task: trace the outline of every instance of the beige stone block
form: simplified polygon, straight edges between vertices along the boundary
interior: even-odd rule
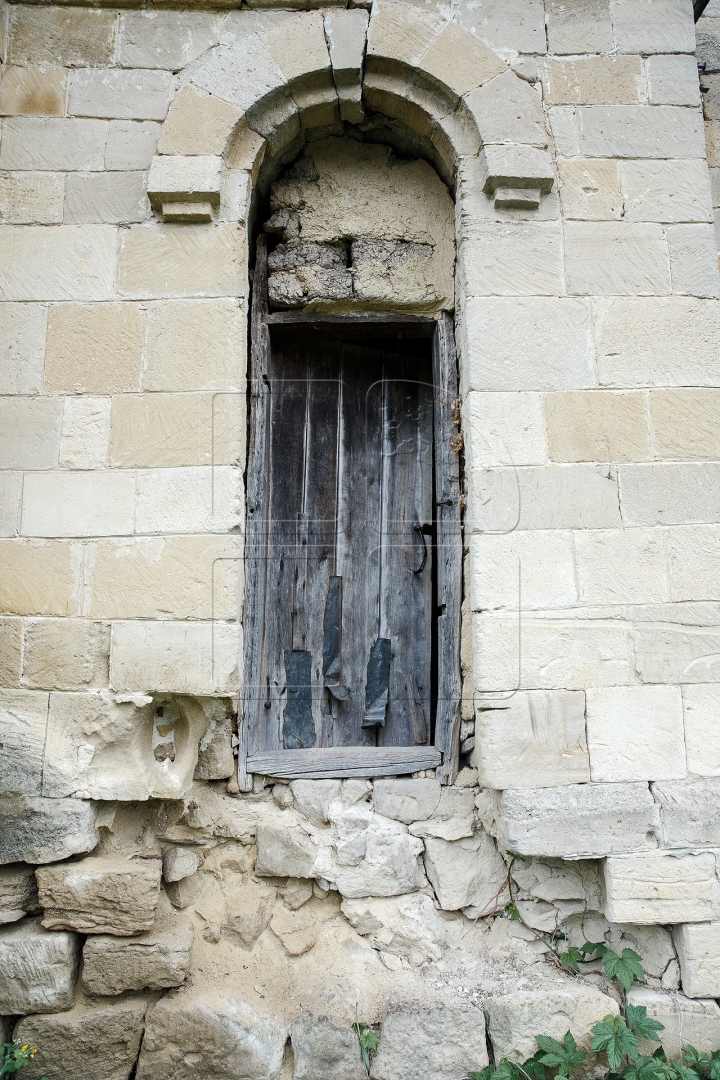
[[[568,1030],[572,1030],[579,1048],[588,1052],[593,1041],[592,1027],[608,1016],[618,1015],[619,1009],[614,999],[594,988],[577,986],[572,988],[519,990],[491,997],[488,1006],[488,1030],[496,1058],[506,1057],[515,1062],[521,1062],[535,1052],[537,1032],[546,1032],[555,1039],[562,1040]]]
[[[696,1047],[720,1045],[720,1008],[715,1000],[693,1000],[682,994],[676,993],[672,995],[645,987],[633,987],[628,994],[628,1004],[645,1008],[647,1016],[663,1024],[664,1030],[657,1033],[658,1037],[668,1059],[678,1061],[689,1044]],[[657,1043],[645,1042],[642,1046],[642,1053],[653,1053],[657,1047]],[[708,937],[713,927],[706,925],[701,928]],[[674,934],[682,933],[688,927],[678,927]]]
[[[720,600],[720,526],[712,525],[696,525],[692,526],[680,526],[666,531],[672,600],[677,601]]]
[[[720,458],[720,390],[710,388],[678,389],[654,389],[650,394],[650,404],[656,456],[694,460]]]
[[[156,925],[138,938],[129,941],[102,935],[94,935],[86,941],[83,951],[83,988],[87,993],[106,996],[123,993],[128,990],[158,989],[180,986],[189,975],[193,940],[193,926],[191,921],[176,914],[158,919]]]
[[[710,852],[696,854],[688,853],[681,856],[665,852],[640,855],[612,855],[604,864],[606,899],[604,913],[610,922],[646,925],[688,922],[709,922],[720,917],[720,885],[718,881],[715,854]]]
[[[105,152],[105,168],[111,170],[144,170],[150,167],[160,133],[164,129],[164,125],[150,121],[139,122],[135,121],[114,120],[109,123],[109,131]]]
[[[589,309],[584,301],[570,298],[531,297],[515,298],[478,298],[467,300],[461,341],[463,390],[492,390],[513,391],[577,389],[594,385]]]
[[[231,134],[242,120],[243,113],[234,106],[216,97],[201,92],[191,84],[183,87],[173,99],[158,145],[158,152],[162,154],[223,155]]]
[[[720,653],[720,636],[717,629],[717,605],[677,604],[669,605],[652,605],[646,608],[637,606],[633,611],[632,636],[636,675],[641,682],[652,684],[663,683],[681,684],[710,682],[717,678],[718,657]]]
[[[608,392],[595,390],[547,394],[544,399],[545,419],[550,459],[560,462],[603,461],[636,461],[648,458],[650,454],[647,413],[644,395],[638,393]]]
[[[27,398],[17,396],[0,399],[0,469],[34,469],[51,468],[57,464],[62,406],[62,400],[46,398]]]
[[[62,466],[73,469],[89,469],[102,468],[107,464],[110,421],[110,411],[111,399],[79,396],[69,396],[64,398],[63,416],[58,463]]]
[[[219,300],[171,302],[154,305],[149,308],[142,389],[151,391],[232,390],[243,391],[246,367],[245,344],[247,319],[242,304],[233,298]]]
[[[74,552],[69,544],[4,540],[0,542],[0,609],[5,613],[23,615],[50,615],[71,616],[77,613],[77,593],[79,582],[79,552]]]
[[[0,621],[0,686],[20,688],[20,680],[22,653],[22,623],[20,619],[3,617]]]
[[[720,276],[718,272],[718,250],[713,226],[708,224],[679,224],[668,226],[667,236],[670,260],[673,293],[702,297],[720,297]]]
[[[692,106],[700,105],[701,98],[697,62],[693,55],[658,55],[649,57],[645,64],[648,86],[648,99],[651,104],[662,105],[668,104]]]
[[[611,52],[614,47],[614,42],[609,0],[575,0],[571,5],[564,0],[549,0],[546,4],[548,44],[550,52],[554,54],[574,54]]]
[[[22,490],[22,472],[3,472],[0,476],[0,536],[15,536],[19,533],[20,510]]]
[[[618,170],[618,163],[610,160],[594,159],[558,161],[558,172],[560,180],[560,195],[563,217],[570,219],[575,218],[583,220],[604,220],[619,219],[623,213],[623,203]]]
[[[2,303],[0,307],[0,380],[5,394],[32,394],[41,390],[47,310],[44,306],[24,303]]]
[[[118,289],[121,295],[128,298],[236,296],[246,294],[246,272],[245,268],[246,246],[244,229],[226,224],[200,229],[192,225],[164,226],[134,226],[123,235],[118,278]]]
[[[706,848],[717,848],[720,843],[720,779],[712,777],[665,781],[652,784],[653,795],[661,810],[663,843],[665,847],[677,849]]]
[[[64,180],[62,175],[43,172],[19,172],[0,174],[0,220],[7,224],[59,224],[63,216]]]
[[[579,531],[574,536],[578,586],[580,603],[586,604],[663,603],[669,599],[669,586],[662,532],[654,529],[625,529],[627,530]]]
[[[488,144],[516,143],[545,148],[548,143],[540,93],[511,71],[506,71],[463,97],[463,102],[475,120],[483,143]]]
[[[224,393],[214,394],[206,393],[124,395],[113,399],[110,444],[110,464],[114,466],[137,467],[244,464],[242,435],[245,425],[245,395]]]
[[[161,859],[132,859],[89,857],[76,862],[42,867],[36,871],[39,901],[43,911],[42,925],[49,929],[67,929],[93,934],[103,933],[119,936],[132,936],[149,930],[152,926],[159,897],[161,874]]]
[[[241,469],[227,466],[192,467],[149,469],[139,471],[137,475],[137,489],[135,531],[140,534],[167,533],[220,532],[240,528],[244,514],[243,478]]]
[[[45,1013],[70,1009],[73,1004],[81,947],[76,934],[52,934],[44,932],[36,918],[0,928],[0,954],[1,960],[0,1005],[6,1014]],[[15,802],[36,802],[36,800],[11,800]],[[41,1017],[33,1017],[36,1023]]]
[[[50,308],[49,315],[44,387],[46,391],[104,393],[139,389],[142,346],[145,316],[138,305],[126,303],[112,303],[99,305],[64,305]]]
[[[114,61],[117,16],[115,12],[62,6],[50,7],[32,5],[13,8],[8,37],[8,60],[18,64],[57,64],[69,66],[100,66],[110,64]]]
[[[24,689],[0,691],[0,785],[3,795],[39,795],[41,790],[43,758],[48,710],[48,694]]]
[[[700,112],[682,107],[635,105],[599,106],[554,106],[549,109],[549,121],[555,140],[557,152],[563,157],[680,159],[689,158],[702,158],[705,154],[704,137]]]
[[[154,619],[237,619],[241,610],[241,589],[243,570],[243,550],[241,536],[216,536],[194,537],[170,536],[127,540],[111,540],[98,542],[88,554],[86,593],[87,614],[92,618],[115,619],[143,618]]]
[[[475,752],[481,787],[502,790],[510,788],[538,788],[589,783],[590,772],[585,729],[585,700],[583,692],[551,691],[521,691],[504,701],[482,703],[476,711]]]
[[[601,385],[637,386],[650,385],[711,386],[717,382],[716,359],[720,345],[720,305],[717,301],[678,297],[676,298],[612,299],[596,305],[597,317],[596,329],[598,374]]]
[[[111,655],[111,684],[114,690],[146,690],[193,694],[235,693],[239,689],[242,632],[238,624],[214,622],[197,623],[179,622],[134,622],[114,622]]]
[[[545,102],[550,105],[573,104],[602,104],[613,105],[642,103],[645,99],[645,75],[641,58],[637,56],[600,56],[565,60],[550,57],[542,58],[539,63],[540,76],[542,81]]]
[[[534,393],[495,393],[471,391],[465,398],[462,408],[462,428],[465,444],[466,461],[469,468],[515,465],[541,465],[547,462],[541,395]]]
[[[682,688],[688,775],[720,777],[720,686],[716,684],[686,685]]]
[[[172,77],[169,72],[154,70],[107,70],[77,69],[69,74],[67,115],[138,120],[163,120],[167,114],[172,90]]]
[[[716,121],[709,121],[704,123],[704,129],[706,145],[707,159],[708,165],[712,167],[720,165],[720,122]]]
[[[252,33],[241,38],[229,41],[213,51],[193,77],[193,82],[199,89],[204,90],[232,104],[243,112],[249,111],[248,121],[263,134],[268,134],[278,123],[282,124],[295,109],[288,92],[286,80],[264,44]],[[263,109],[253,115],[253,107],[267,97],[272,103],[269,112]],[[299,130],[299,120],[295,117],[295,131]]]
[[[0,81],[0,115],[9,116],[64,116],[65,107],[67,72],[64,68],[51,66],[41,66],[25,67],[13,66],[6,68]]]
[[[64,221],[70,223],[116,223],[127,224],[143,221],[152,216],[146,194],[147,181],[144,172],[129,172],[83,173],[70,174],[66,179],[64,209]]]
[[[167,69],[177,71],[185,67],[219,42],[223,23],[220,15],[211,11],[171,11],[147,10],[121,12],[118,51],[118,62],[122,67]]]
[[[625,465],[618,467],[624,520],[627,525],[647,525],[715,522],[720,519],[720,463],[651,463],[646,465]]]
[[[0,300],[102,300],[111,298],[114,290],[117,255],[116,228],[105,225],[59,226],[51,229],[41,226],[9,226],[0,226]]]
[[[519,223],[482,223],[471,229],[463,244],[460,262],[460,278],[467,297],[494,295],[536,295],[557,296],[564,291],[562,267],[561,236],[557,225],[538,225]]]
[[[587,707],[587,735],[592,782],[611,783],[648,780],[684,779],[687,770],[686,763],[681,694],[679,686],[619,686],[590,688],[586,691]],[[635,921],[631,919],[616,919],[613,921]]]
[[[74,690],[107,686],[110,636],[109,626],[84,620],[43,619],[28,621],[25,626],[23,656],[23,686],[40,689]]]
[[[104,469],[90,472],[40,472],[26,474],[24,483],[21,526],[21,533],[26,536],[85,536],[124,535],[133,533],[135,493],[135,474],[131,472],[111,472]]]
[[[479,39],[471,34],[456,23],[452,22],[446,24],[428,48],[416,66],[419,71],[437,81],[444,87],[448,87],[460,97],[479,87],[490,79],[506,70],[506,66],[502,59]]]
[[[0,148],[0,168],[5,169],[52,171],[102,170],[109,125],[106,121],[66,118],[17,117],[4,121],[2,144]]]
[[[616,45],[619,53],[693,53],[695,49],[695,37],[691,4],[686,0],[614,0],[612,11]]]
[[[399,3],[387,2],[373,10],[369,28],[367,50],[367,57],[384,57],[400,60],[412,66],[416,65],[445,24],[439,15],[429,11],[420,11]]]
[[[677,950],[681,968],[683,990],[689,998],[713,998],[720,990],[720,923],[716,922],[695,924],[688,923],[674,927],[673,938]]]
[[[617,481],[607,468],[591,465],[564,465],[483,470],[473,470],[467,479],[468,506],[465,525],[471,532],[484,531],[506,533],[520,529],[600,529],[621,527]]]
[[[470,540],[470,596],[472,611],[509,609],[513,611],[573,606],[577,601],[573,555],[572,536],[568,531],[552,530],[547,532],[515,532],[505,535],[473,535]]]
[[[691,161],[620,162],[619,167],[624,200],[625,217],[630,221],[686,222],[691,221],[709,222],[712,218],[711,200],[707,169],[704,160]]]
[[[296,80],[309,73],[314,74],[323,71],[330,73],[330,60],[327,42],[325,37],[322,13],[316,11],[297,14],[257,33],[257,37],[267,50],[287,81]]]
[[[565,264],[568,292],[578,295],[622,295],[665,294],[671,292],[668,268],[668,252],[662,228],[658,225],[626,222],[571,222],[564,225],[565,251]]]

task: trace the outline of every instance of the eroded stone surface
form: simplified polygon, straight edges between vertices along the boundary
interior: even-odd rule
[[[409,1008],[388,1011],[383,1018],[381,1042],[372,1065],[371,1075],[378,1080],[411,1080],[423,1074],[443,1080],[454,1080],[458,1075],[467,1071],[469,1061],[474,1069],[482,1069],[488,1062],[485,1032],[485,1019],[482,1011],[450,1006],[444,1008],[430,1009],[418,1013]]]
[[[152,929],[141,935],[130,939],[104,935],[89,935],[83,950],[82,986],[86,993],[105,996],[146,989],[156,990],[180,985],[189,974],[193,936],[192,922],[175,914],[159,919]]]
[[[50,931],[43,928],[36,918],[0,928],[0,1011],[6,1015],[25,1015],[31,1013],[53,1013],[70,1009],[74,1001],[76,977],[79,963],[81,944],[76,934],[62,931]]]
[[[545,1033],[559,1040],[571,1029],[579,1048],[589,1050],[592,1037],[590,1028],[608,1015],[615,1015],[620,1011],[614,999],[600,992],[587,988],[575,987],[571,990],[545,990],[541,991],[523,990],[490,999],[487,1009],[489,1034],[497,1060],[504,1056],[520,1062],[535,1053],[537,1046],[535,1035]]]
[[[96,828],[97,808],[93,803],[72,799],[7,797],[0,799],[0,864],[4,865],[22,860],[33,863],[55,862],[79,853],[91,851],[98,842],[99,836]]]
[[[149,930],[152,925],[159,896],[161,865],[159,859],[127,860],[97,857],[55,867],[41,867],[37,872],[39,902],[43,909],[43,925],[52,929],[71,929],[86,933],[130,936]]]
[[[16,863],[0,868],[0,924],[11,923],[23,918],[26,913],[37,911],[37,890],[33,867],[20,863]]]
[[[293,1080],[314,1080],[319,1074],[328,1080],[363,1080],[365,1073],[357,1037],[354,1032],[339,1028],[324,1018],[316,1018],[309,1013],[304,1013],[292,1024],[291,1037],[294,1059]]]

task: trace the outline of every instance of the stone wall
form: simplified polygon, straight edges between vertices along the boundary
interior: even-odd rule
[[[362,1077],[350,1022],[385,1020],[374,1077],[393,1080],[427,1071],[449,1080],[484,1064],[486,1021],[494,1054],[532,1049],[536,1031],[579,1034],[618,1005],[597,972],[569,986],[533,932],[563,930],[577,944],[584,909],[589,937],[639,951],[650,974],[643,1003],[663,1019],[669,990],[684,1020],[666,1038],[719,1045],[720,993],[718,590],[718,276],[710,180],[718,170],[713,99],[720,9],[712,2],[699,26],[700,88],[690,0],[525,0],[414,6],[379,0],[369,14],[359,9],[150,9],[6,4],[0,107],[1,532],[0,701],[0,1012],[16,1035],[41,1045],[37,1076],[75,1078],[102,1038],[108,1066],[96,1080],[160,1075],[309,1076]],[[242,637],[246,334],[249,235],[269,216],[284,245],[272,276],[314,267],[338,274],[348,295],[338,301],[421,313],[455,306],[466,462],[463,762],[456,786],[440,789],[434,778],[281,784],[256,776],[254,793],[238,797],[233,758]],[[388,221],[392,175],[420,178],[428,218],[368,232],[366,217],[329,234],[311,213],[324,175],[341,205],[348,141],[370,171]],[[362,260],[380,265],[381,289],[361,297]],[[276,280],[278,304],[330,303],[304,289],[283,292]],[[302,186],[303,220],[290,220],[289,182]],[[511,884],[526,927],[502,916]],[[450,193],[455,202],[455,298],[448,279],[453,252]],[[427,282],[391,269],[432,265]]]

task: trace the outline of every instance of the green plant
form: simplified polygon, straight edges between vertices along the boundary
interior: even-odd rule
[[[36,1048],[31,1048],[29,1044],[21,1046],[16,1043],[4,1043],[0,1045],[0,1078],[7,1076],[28,1065],[32,1059],[36,1052]]]
[[[361,1022],[357,1019],[357,1006],[356,1009],[356,1022],[352,1024],[352,1028],[358,1039],[362,1056],[363,1063],[367,1076],[370,1077],[370,1067],[371,1057],[376,1051],[379,1044],[379,1037],[373,1029],[367,1023]]]

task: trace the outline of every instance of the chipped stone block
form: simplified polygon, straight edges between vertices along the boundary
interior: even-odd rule
[[[288,308],[300,307],[321,301],[333,301],[349,299],[352,295],[353,279],[349,272],[344,270],[327,270],[320,267],[303,266],[294,271],[279,271],[271,274],[268,283],[270,303],[275,307]]]
[[[9,29],[8,60],[18,64],[56,64],[73,67],[109,65],[114,61],[117,18],[114,11],[77,8],[23,7],[14,12]]]
[[[472,907],[476,914],[488,915],[506,904],[505,882],[507,874],[506,866],[493,841],[482,829],[472,837],[450,842],[436,838],[426,838],[425,843],[425,868],[442,909],[452,911]]]
[[[3,303],[0,307],[0,329],[5,347],[0,353],[0,375],[6,394],[33,394],[39,391],[42,377],[46,314],[44,306],[24,303]]]
[[[68,95],[68,115],[140,120],[163,120],[168,110],[172,86],[172,76],[168,72],[156,70],[102,70],[81,69],[70,72]]]
[[[161,130],[165,130],[165,125],[150,121],[139,121],[112,120],[109,125],[109,131],[105,152],[105,168],[109,170],[144,170],[150,167]]]
[[[158,207],[161,203],[164,209],[167,204],[190,202],[208,202],[214,205],[219,204],[220,194],[220,177],[222,165],[222,158],[215,156],[195,156],[189,157],[169,155],[171,156],[157,156],[153,159],[148,180],[148,195],[153,206]]]
[[[75,929],[83,933],[131,936],[149,930],[152,926],[159,896],[161,869],[160,860],[130,860],[96,857],[54,867],[42,867],[37,872],[39,902],[43,910],[43,925],[51,929]]]
[[[138,1080],[160,1080],[170,1072],[179,1080],[191,1080],[199,1074],[219,1077],[245,1077],[249,1080],[278,1080],[287,1036],[286,1029],[245,1002],[213,994],[163,998],[149,1013],[137,1073]]]
[[[119,35],[118,62],[122,67],[134,68],[180,70],[219,42],[222,23],[220,14],[210,11],[175,12],[155,10],[151,11],[126,11],[121,14]]]
[[[508,144],[517,143],[544,149],[548,144],[540,94],[513,72],[505,71],[463,97],[463,101],[476,122],[483,144]]]
[[[621,189],[617,162],[612,160],[582,159],[558,161],[558,171],[560,182],[559,193],[564,219],[599,220],[619,219],[623,214],[623,195]]]
[[[221,532],[242,527],[243,505],[242,472],[238,467],[208,466],[146,469],[138,473],[135,518],[135,531],[140,534]]]
[[[720,776],[720,686],[711,684],[707,685],[698,684],[683,687],[683,698],[688,770],[690,775],[705,776]]]
[[[422,837],[436,837],[448,841],[452,841],[472,836],[474,823],[473,819],[474,791],[458,787],[449,787],[443,786],[441,790],[439,803],[430,818],[410,824],[409,831],[412,835]]]
[[[293,1080],[315,1080],[319,1072],[327,1080],[362,1080],[366,1076],[357,1036],[346,1028],[340,1028],[324,1017],[316,1018],[306,1011],[292,1023],[291,1036],[294,1061]]]
[[[330,803],[340,797],[342,783],[338,780],[293,780],[290,785],[295,808],[312,822],[316,827],[322,827],[328,824],[330,820]]]
[[[645,64],[647,76],[649,102],[656,105],[675,105],[698,106],[701,99],[698,77],[697,60],[691,55],[657,55],[649,57]]]
[[[521,1061],[537,1052],[535,1036],[540,1032],[559,1040],[563,1039],[566,1032],[571,1029],[580,1049],[589,1050],[592,1038],[591,1029],[594,1024],[602,1021],[607,1015],[618,1015],[619,1009],[615,999],[591,988],[575,986],[572,990],[557,989],[523,990],[491,997],[487,1004],[488,1029],[496,1060],[506,1056],[513,1061]]]
[[[232,745],[232,717],[224,716],[217,707],[213,710],[207,732],[201,738],[198,748],[198,761],[194,773],[194,780],[212,780],[229,778],[235,773],[236,766]],[[209,708],[217,704],[213,701],[209,703]]]
[[[312,876],[311,872],[318,850],[308,837],[299,828],[279,828],[269,825],[259,825],[257,837],[258,853],[255,871],[258,876],[306,878]]]
[[[545,464],[547,459],[541,397],[532,393],[499,393],[487,394],[470,392],[463,401],[463,426],[466,458],[469,468],[513,465]]]
[[[330,881],[343,896],[353,898],[372,896],[393,896],[416,891],[427,884],[420,857],[423,847],[422,841],[410,835],[402,824],[373,813],[367,803],[357,803],[332,814],[333,821],[337,826],[340,840],[336,850],[326,847],[320,848],[313,870],[313,876]]]
[[[237,296],[245,293],[245,231],[232,224],[225,224],[206,230],[198,230],[189,225],[169,228],[141,225],[133,226],[124,234],[118,272],[118,289],[121,296],[128,299],[139,298]]]
[[[4,1015],[25,1015],[29,1013],[52,1013],[70,1009],[73,1005],[76,979],[80,956],[80,942],[76,934],[64,932],[51,932],[44,930],[37,919],[33,919],[0,928],[0,1009]]]
[[[182,910],[198,902],[202,895],[203,875],[195,874],[188,878],[184,878],[179,881],[167,883],[165,891],[173,907]]]
[[[682,976],[682,985],[684,993],[690,998],[715,998],[720,991],[720,921],[701,924],[684,923],[673,928],[673,939],[678,952]]]
[[[91,469],[104,467],[107,463],[110,428],[110,398],[76,397],[65,397],[63,408],[63,417],[58,462],[61,466],[77,469]]]
[[[145,320],[144,313],[134,304],[111,303],[102,305],[61,305],[50,308],[48,320],[48,336],[45,372],[45,389],[51,391],[105,393],[116,391],[139,390],[142,340]]]
[[[614,45],[609,0],[578,0],[570,6],[562,0],[549,0],[546,5],[549,51],[554,54],[567,54],[574,55],[590,52],[595,53],[612,52]]]
[[[337,900],[330,901],[316,897],[294,911],[282,905],[276,906],[269,923],[270,929],[280,941],[287,956],[301,956],[315,946],[322,924],[333,918],[337,912]]]
[[[158,148],[159,154],[222,155],[226,148],[230,135],[242,119],[242,111],[217,97],[201,93],[197,88],[190,84],[183,87],[174,97],[166,120],[163,126]]]
[[[645,783],[618,783],[614,784],[587,784],[541,789],[521,789],[504,791],[500,801],[499,819],[500,841],[506,849],[516,854],[568,858],[597,858],[614,851],[631,851],[656,847],[660,826],[659,811]],[[638,921],[623,918],[614,921]]]
[[[37,890],[33,867],[22,863],[17,863],[0,868],[0,924],[15,922],[24,917],[26,913],[38,911],[37,896]]]
[[[33,863],[48,863],[66,859],[75,854],[91,851],[98,843],[99,835],[96,829],[97,807],[91,803],[72,799],[13,797],[0,797],[0,865],[22,861]]]
[[[445,96],[449,89],[460,98],[507,70],[504,61],[479,38],[471,34],[455,22],[448,21],[423,55],[415,69],[420,73],[420,82],[430,81],[430,86],[436,80]]]
[[[555,106],[550,108],[549,117],[558,153],[565,157],[612,158],[650,158],[671,159],[700,158],[704,157],[704,136],[700,111],[671,106],[624,105],[610,106]]]
[[[609,856],[604,865],[604,875],[606,895],[605,913],[609,921],[645,924],[668,924],[689,921],[710,921],[720,916],[720,884],[718,880],[715,853],[686,854],[677,856],[670,853],[659,852],[642,855]]]
[[[106,122],[99,120],[24,117],[4,121],[2,145],[0,152],[0,169],[13,169],[60,170],[67,171],[83,170],[102,171],[105,146],[108,135],[108,126]]]
[[[641,780],[672,780],[685,778],[687,769],[686,764],[681,694],[678,687],[653,686],[591,688],[587,689],[587,728],[591,775],[594,782],[611,783]]]
[[[39,1080],[47,1070],[59,1080],[72,1080],[79,1074],[90,1080],[129,1080],[139,1052],[148,998],[128,997],[119,1002],[104,1002],[96,1005],[78,1004],[69,1011],[49,1016],[34,1016],[23,1019],[16,1029],[16,1035],[39,1049],[27,1068],[28,1080]]]
[[[683,161],[628,161],[619,163],[619,171],[624,198],[625,217],[628,221],[667,222],[709,222],[712,218],[711,196],[705,164],[700,160]]]
[[[482,1069],[488,1061],[484,1017],[480,1010],[448,1005],[414,1011],[411,1007],[390,1009],[383,1017],[381,1039],[377,1054],[371,1065],[371,1075],[378,1080],[413,1080],[424,1073],[439,1080],[453,1080],[467,1070],[469,1063],[473,1068]]]
[[[416,821],[422,821],[432,816],[438,805],[441,792],[440,784],[435,780],[419,779],[415,780],[377,780],[374,785],[374,802],[376,813],[409,824]]]
[[[276,889],[252,880],[248,883],[235,888],[229,887],[225,900],[225,917],[223,921],[223,932],[246,948],[250,949],[269,924],[273,914],[277,893]],[[314,944],[314,937],[304,946],[300,945],[299,954]],[[286,926],[284,929],[291,933],[293,928]]]
[[[689,1045],[700,1047],[712,1047],[720,1045],[720,1008],[715,1000],[693,1000],[681,994],[670,995],[645,987],[635,986],[628,993],[628,1003],[636,1007],[646,1007],[648,1017],[664,1024],[664,1030],[657,1033],[668,1060],[680,1060],[683,1051]],[[643,1054],[652,1054],[659,1044],[646,1041],[641,1044]]]
[[[63,116],[64,110],[67,79],[67,72],[63,67],[47,66],[38,66],[28,67],[12,66],[5,69],[0,82],[0,115],[26,115]]]
[[[11,300],[102,300],[110,298],[114,290],[116,258],[116,228],[108,225],[64,225],[49,229],[42,226],[9,226],[0,226],[0,298]]]
[[[48,694],[36,691],[18,689],[0,691],[0,789],[4,795],[39,795],[41,791],[44,747],[47,723]]]
[[[61,690],[76,690],[107,685],[109,646],[109,627],[84,620],[34,620],[26,624],[24,643],[23,666],[23,682],[30,687]]]
[[[123,938],[101,935],[89,936],[83,948],[82,988],[88,994],[106,996],[145,989],[157,990],[181,985],[189,974],[193,939],[193,927],[190,921],[176,914],[162,918],[149,930],[138,937]]]
[[[353,123],[360,123],[364,118],[364,110],[362,106],[361,80],[368,26],[368,13],[359,8],[348,11],[339,10],[328,12],[324,15],[325,34],[327,39],[335,86],[337,90],[341,120]]]
[[[374,949],[407,959],[412,966],[417,967],[428,961],[438,961],[442,956],[442,947],[446,942],[447,933],[445,921],[438,915],[434,902],[430,897],[419,893],[404,896],[387,898],[342,899],[341,911],[359,934],[368,938]]]
[[[720,848],[720,778],[708,777],[694,779],[660,782],[652,785],[652,792],[660,806],[660,810],[664,841],[668,847],[709,847]]]
[[[517,610],[521,592],[523,610],[573,606],[577,602],[571,533],[562,530],[532,531],[496,535],[473,535],[470,541],[470,608],[475,611],[506,609]]]
[[[412,66],[416,65],[443,26],[444,19],[432,11],[424,11],[420,14],[398,3],[388,3],[373,11],[368,33],[367,52],[368,57],[383,57],[396,58]]]
[[[168,849],[164,852],[162,861],[163,869],[163,878],[165,882],[173,882],[182,880],[191,876],[197,871],[203,861],[201,857],[194,849],[174,847]]]
[[[111,686],[115,691],[144,689],[153,691],[197,695],[201,696],[236,692],[239,685],[238,665],[241,654],[241,628],[236,624],[202,622],[192,623],[168,621],[156,623],[130,621],[113,623],[111,654]]]
[[[644,396],[640,393],[599,391],[595,390],[548,394],[543,401],[550,459],[559,462],[604,461],[636,461],[648,458],[650,454],[648,420]]]

